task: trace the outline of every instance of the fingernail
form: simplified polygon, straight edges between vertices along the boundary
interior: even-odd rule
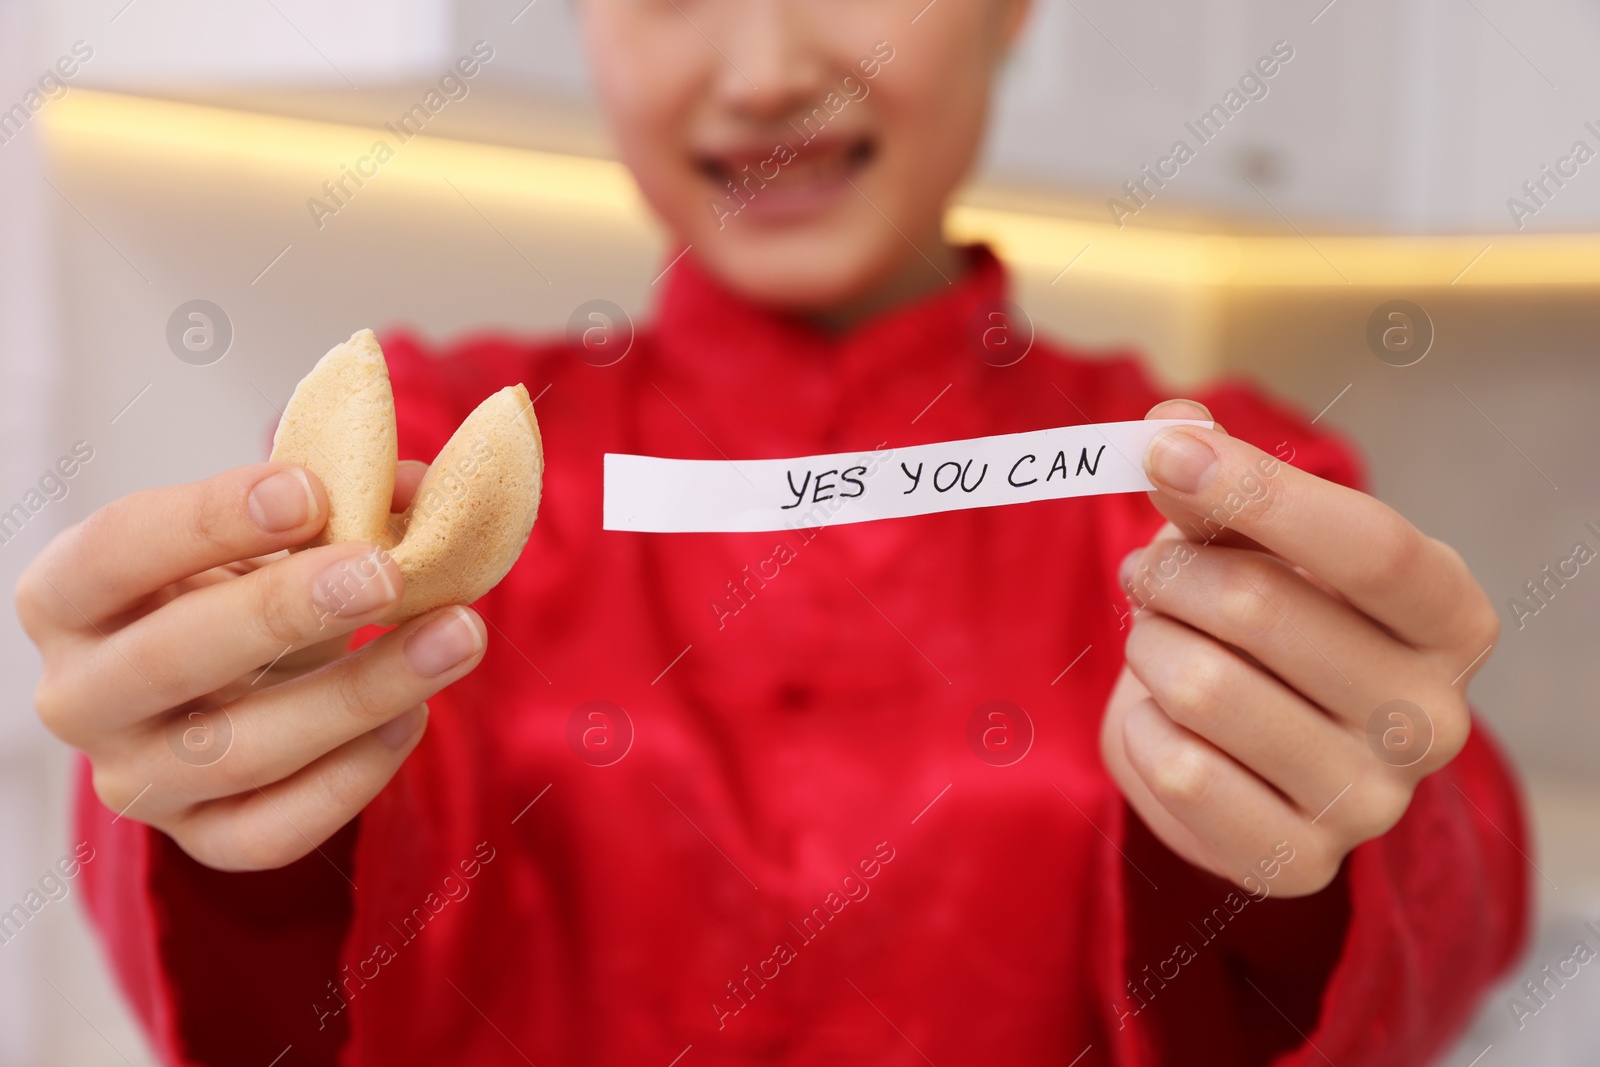
[[[353,559],[347,559],[326,568],[314,581],[313,600],[323,613],[343,617],[357,617],[392,603],[397,599],[398,591],[386,568],[392,557],[382,549],[374,547],[371,551]]]
[[[403,748],[425,722],[428,716],[428,709],[425,703],[412,708],[374,730],[373,732],[389,749],[396,750]]]
[[[1197,401],[1184,398],[1176,398],[1156,405],[1147,413],[1146,418],[1153,416],[1162,409],[1171,406],[1182,405],[1194,410],[1188,412],[1172,411],[1163,411],[1161,417],[1165,419],[1181,419],[1186,418],[1213,421],[1213,417],[1206,406]]]
[[[257,483],[248,496],[248,507],[252,517],[263,530],[275,533],[294,529],[309,523],[316,517],[318,505],[307,475],[302,468],[292,467],[277,472]]]
[[[1190,431],[1174,428],[1162,431],[1153,439],[1146,456],[1146,467],[1151,479],[1159,485],[1180,493],[1193,494],[1204,488],[1217,466],[1217,456],[1207,445]]]
[[[456,606],[448,612],[419,629],[405,641],[404,653],[410,665],[420,676],[433,677],[446,672],[477,653],[483,646],[483,637],[464,608]]]

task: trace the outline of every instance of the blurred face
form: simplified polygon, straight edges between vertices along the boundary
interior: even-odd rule
[[[878,291],[944,284],[930,259],[950,275],[950,254],[940,235],[944,204],[971,164],[981,137],[993,75],[1026,10],[1024,0],[810,0],[580,0],[590,65],[623,159],[662,220],[725,284],[760,302],[814,313],[868,300]]]

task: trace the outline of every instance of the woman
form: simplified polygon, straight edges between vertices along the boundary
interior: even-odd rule
[[[1367,495],[1345,446],[1241,386],[1170,404],[1128,358],[1090,360],[1045,344],[1001,368],[975,342],[1007,288],[993,255],[944,241],[940,216],[978,146],[993,78],[1025,15],[1025,0],[581,0],[591,66],[622,156],[677,241],[654,322],[619,363],[597,368],[563,345],[480,336],[436,353],[405,333],[386,336],[405,456],[430,458],[477,399],[520,379],[533,389],[548,451],[543,511],[521,563],[476,609],[445,608],[346,651],[347,636],[383,614],[403,581],[390,563],[356,600],[327,597],[372,551],[348,543],[277,556],[314,535],[328,514],[325,490],[299,469],[269,463],[120,499],[54,541],[19,584],[19,611],[44,657],[39,714],[88,758],[78,825],[97,851],[81,874],[116,970],[170,1063],[860,1063],[1422,1063],[1459,1025],[1523,936],[1527,904],[1518,801],[1500,756],[1471,724],[1463,689],[1496,635],[1495,614],[1457,556]],[[1141,416],[1215,419],[1218,429],[1166,431],[1142,460],[1157,490],[774,534],[648,535],[601,529],[602,454],[749,459],[854,452]],[[232,730],[225,757],[200,766],[176,757],[169,734],[195,717]],[[421,472],[410,464],[394,503],[403,507]]]

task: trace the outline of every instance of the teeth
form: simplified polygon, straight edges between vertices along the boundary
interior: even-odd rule
[[[824,181],[862,165],[872,158],[872,147],[869,141],[858,141],[842,147],[831,147],[820,152],[803,145],[797,147],[795,156],[789,163],[780,165],[778,177],[766,180],[777,182],[791,181],[797,183]],[[700,163],[702,172],[719,186],[731,182],[736,184],[744,178],[744,163],[735,166],[721,159],[709,158]],[[770,173],[772,166],[761,167],[765,160],[750,163],[750,173],[757,175],[763,168]]]
[[[823,180],[844,172],[851,166],[852,162],[844,153],[835,151],[824,155],[808,154],[805,148],[800,148],[797,158],[782,168],[785,175],[799,180]]]

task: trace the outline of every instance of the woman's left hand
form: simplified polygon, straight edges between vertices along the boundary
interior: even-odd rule
[[[1389,830],[1406,811],[1419,780],[1447,764],[1463,747],[1472,726],[1464,689],[1499,635],[1497,613],[1454,549],[1421,533],[1396,511],[1368,495],[1313,476],[1217,429],[1175,428],[1159,434],[1144,459],[1155,505],[1169,521],[1152,542],[1124,560],[1120,579],[1131,600],[1125,666],[1108,703],[1100,737],[1105,763],[1136,813],[1174,853],[1255,893],[1310,894],[1328,885],[1352,848]],[[1211,418],[1199,404],[1173,400],[1152,410],[1146,418]]]

